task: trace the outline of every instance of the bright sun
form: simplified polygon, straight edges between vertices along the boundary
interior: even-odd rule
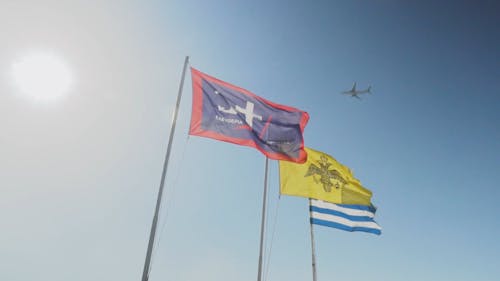
[[[71,73],[68,67],[62,59],[54,55],[46,53],[33,53],[22,58],[13,64],[12,71],[15,84],[19,87],[20,91],[27,97],[33,100],[40,101],[53,101],[58,99],[68,92],[72,84],[72,78]]]

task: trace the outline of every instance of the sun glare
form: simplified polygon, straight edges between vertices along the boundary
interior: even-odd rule
[[[22,58],[13,64],[12,71],[14,82],[25,96],[33,100],[40,101],[53,101],[58,99],[68,92],[72,83],[72,79],[70,71],[65,62],[60,58],[54,55],[45,53],[33,53]]]

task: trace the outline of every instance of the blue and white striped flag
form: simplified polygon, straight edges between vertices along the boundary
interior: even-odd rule
[[[314,224],[341,229],[347,231],[360,231],[367,232],[379,235],[381,234],[381,227],[375,222],[374,217],[376,209],[372,206],[354,205],[336,204],[314,199],[310,199],[310,204],[311,223]]]

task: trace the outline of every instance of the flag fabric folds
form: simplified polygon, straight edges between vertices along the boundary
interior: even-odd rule
[[[268,101],[246,90],[205,74],[191,67],[193,96],[191,121],[189,134],[204,137],[256,148],[271,159],[302,163],[306,161],[307,155],[304,149],[303,131],[309,119],[308,112]]]
[[[302,164],[281,161],[279,162],[280,180],[280,190],[281,194],[306,197],[317,199],[333,203],[342,204],[371,205],[371,200],[372,192],[362,186],[360,182],[353,175],[349,168],[341,164],[328,154],[305,147],[308,156],[306,162]]]
[[[374,217],[376,209],[372,206],[336,204],[313,199],[310,199],[310,220],[312,224],[320,225],[339,229],[347,231],[359,231],[371,233],[379,235],[381,234],[381,227],[375,222]]]

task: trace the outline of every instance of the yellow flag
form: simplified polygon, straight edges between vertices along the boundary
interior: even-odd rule
[[[354,178],[353,174],[349,168],[339,163],[332,157],[322,152],[314,150],[309,148],[305,148],[307,155],[307,160],[304,164],[299,164],[287,161],[279,161],[280,177],[280,190],[281,194],[306,197],[317,199],[333,203],[342,204],[370,205],[372,192],[362,186],[358,179]]]

